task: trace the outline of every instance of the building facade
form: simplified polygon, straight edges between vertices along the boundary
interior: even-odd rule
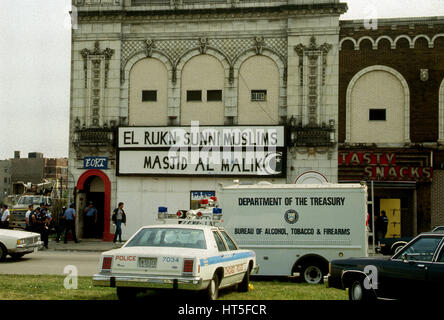
[[[4,169],[2,169],[5,175],[3,179],[6,185],[5,186],[9,191],[7,195],[12,194],[22,194],[25,190],[25,185],[31,184],[35,186],[44,182],[52,182],[52,188],[56,190],[53,194],[57,197],[66,197],[68,178],[68,158],[44,158],[43,153],[33,152],[28,154],[28,158],[22,158],[19,151],[16,151],[13,158],[7,160],[3,160],[4,165]]]
[[[11,164],[10,160],[0,160],[0,202],[11,193]]]
[[[69,170],[79,211],[91,200],[100,212],[98,236],[106,241],[112,239],[111,210],[122,200],[129,215],[123,237],[128,237],[142,225],[153,223],[158,206],[167,206],[172,212],[192,206],[200,197],[217,193],[219,185],[232,184],[234,178],[249,182],[269,181],[279,183],[338,181],[338,151],[339,17],[348,7],[336,0],[310,0],[256,1],[226,0],[220,1],[72,0],[79,21],[72,35],[72,56]],[[215,148],[226,147],[227,162],[211,163],[199,156],[193,160],[193,131],[199,139],[195,146],[201,149],[211,142]],[[186,148],[186,159],[180,162],[172,162],[171,150],[173,138],[182,137],[181,147]],[[256,152],[253,164],[246,161],[247,148],[253,148]],[[80,214],[79,237],[83,232],[83,219]],[[258,144],[264,149],[262,156],[257,154]],[[232,134],[223,143],[219,138]]]
[[[442,155],[443,150],[444,64],[444,17],[430,18],[386,19],[378,20],[376,29],[364,28],[364,21],[341,21],[340,45],[339,100],[339,164],[338,178],[340,182],[362,181],[373,182],[374,190],[374,208],[376,212],[385,210],[390,220],[388,236],[412,236],[444,223],[442,195],[443,174]]]

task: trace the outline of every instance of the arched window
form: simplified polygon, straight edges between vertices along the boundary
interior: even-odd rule
[[[129,81],[129,117],[128,121],[129,125],[167,125],[168,119],[168,74],[167,69],[163,62],[153,58],[146,58],[135,63],[130,72]]]
[[[409,89],[407,83],[400,73],[393,69],[383,66],[374,66],[362,70],[354,76],[349,85],[347,92],[347,133],[346,142],[353,143],[394,143],[398,144],[410,141],[410,131],[409,127],[410,123],[409,108],[410,101],[409,94]]]
[[[225,77],[224,69],[222,63],[216,58],[207,54],[203,54],[194,57],[187,61],[183,68],[181,76],[181,125],[190,125],[192,121],[199,121],[199,125],[224,125],[224,104],[223,100],[224,94],[223,90]]]
[[[249,58],[243,62],[239,70],[238,91],[238,124],[243,125],[266,125],[279,123],[279,70],[275,62],[266,56],[257,55]]]

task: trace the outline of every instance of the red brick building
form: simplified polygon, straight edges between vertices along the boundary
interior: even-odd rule
[[[381,19],[375,29],[366,28],[364,21],[342,21],[340,34],[339,93],[339,160],[338,178],[339,182],[354,181],[374,181],[375,211],[385,210],[390,220],[389,235],[411,236],[437,225],[444,224],[444,48],[444,17],[423,18]]]

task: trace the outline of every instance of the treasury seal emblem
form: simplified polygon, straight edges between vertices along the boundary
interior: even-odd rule
[[[299,218],[299,216],[298,212],[292,209],[290,209],[286,211],[284,215],[285,221],[290,224],[293,224],[297,222]]]

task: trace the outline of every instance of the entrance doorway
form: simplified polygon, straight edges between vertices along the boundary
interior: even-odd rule
[[[77,224],[78,228],[78,234],[80,238],[98,239],[102,239],[105,241],[111,241],[113,236],[110,232],[110,204],[111,184],[107,175],[103,171],[94,169],[87,171],[80,176],[77,183],[77,188],[78,192],[76,201],[78,216]],[[86,217],[85,209],[91,202],[97,211],[97,223],[88,224],[88,220]]]
[[[380,212],[385,211],[389,222],[387,230],[386,238],[397,238],[401,237],[401,199],[380,199]]]
[[[105,196],[104,183],[98,176],[92,176],[85,180],[84,187],[84,193],[85,203],[84,207],[80,208],[83,219],[83,223],[80,223],[80,228],[82,228],[82,232],[83,238],[98,239],[102,239],[104,230],[104,202]],[[92,219],[87,219],[85,209],[91,204],[96,209],[97,213],[97,223]]]

